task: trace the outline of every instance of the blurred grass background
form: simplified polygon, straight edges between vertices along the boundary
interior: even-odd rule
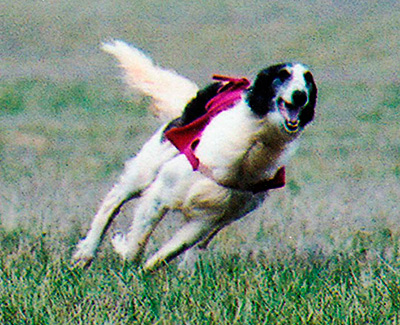
[[[0,253],[1,321],[20,319],[22,323],[55,323],[62,317],[76,317],[71,323],[86,323],[125,316],[113,313],[110,304],[117,303],[134,321],[140,314],[144,323],[162,316],[166,324],[180,323],[167,318],[179,314],[178,320],[199,323],[201,313],[230,324],[243,324],[257,316],[289,323],[309,323],[312,318],[334,324],[376,323],[385,312],[388,321],[399,309],[398,276],[400,171],[400,3],[396,1],[258,1],[167,1],[7,0],[0,4]],[[272,192],[262,208],[223,231],[211,245],[205,268],[198,278],[177,281],[173,269],[150,280],[139,276],[117,259],[106,241],[88,278],[80,271],[71,272],[65,264],[75,244],[85,233],[100,201],[120,174],[125,160],[136,152],[159,123],[145,111],[149,100],[137,98],[123,86],[115,60],[100,50],[100,43],[114,38],[122,39],[143,49],[162,66],[174,69],[203,86],[208,83],[213,73],[253,77],[261,68],[280,61],[300,61],[311,67],[319,87],[319,100],[316,119],[307,129],[297,154],[287,169],[288,186]],[[172,232],[174,221],[168,218],[151,242],[150,250]],[[132,204],[128,204],[111,232],[127,224],[132,214]],[[255,300],[255,307],[267,303],[266,315],[249,307]],[[127,295],[133,286],[143,301]],[[220,293],[212,306],[208,299],[215,292]],[[188,297],[197,297],[200,305],[195,305]],[[262,262],[253,266],[246,257]],[[182,306],[169,315],[168,308]],[[198,287],[206,293],[189,291]],[[164,302],[158,291],[163,286]],[[321,259],[328,264],[312,264]]]
[[[286,189],[273,192],[263,208],[251,218],[246,218],[243,223],[249,224],[253,235],[242,234],[244,245],[254,245],[258,237],[260,249],[273,252],[285,249],[307,252],[331,253],[344,248],[355,233],[387,230],[397,237],[399,216],[398,203],[400,191],[399,89],[400,5],[397,1],[365,2],[335,1],[205,1],[201,2],[161,1],[59,1],[15,0],[2,4],[0,127],[1,168],[0,211],[2,227],[21,227],[49,232],[60,239],[58,232],[68,232],[74,226],[83,234],[102,198],[121,171],[124,161],[135,153],[157,124],[146,112],[147,99],[139,100],[130,94],[120,80],[116,62],[99,49],[99,43],[115,38],[122,39],[144,49],[161,65],[171,68],[203,85],[209,82],[212,73],[221,73],[253,77],[260,68],[276,62],[296,60],[310,65],[319,86],[319,101],[316,120],[305,133],[301,148],[287,170],[289,182]],[[219,237],[230,243],[232,233],[240,233],[243,227],[239,223]]]

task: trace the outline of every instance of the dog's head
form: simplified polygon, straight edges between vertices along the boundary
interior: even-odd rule
[[[272,66],[260,72],[257,76],[247,95],[247,102],[254,113],[261,117],[266,117],[275,124],[279,124],[287,133],[295,133],[302,129],[307,124],[312,121],[317,98],[317,90],[313,76],[307,67],[298,63],[285,63]]]

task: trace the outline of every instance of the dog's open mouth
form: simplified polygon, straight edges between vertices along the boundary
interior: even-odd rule
[[[279,98],[278,101],[279,112],[285,120],[283,124],[285,129],[288,133],[294,133],[298,131],[299,125],[299,118],[300,108],[295,106],[281,98]]]
[[[286,120],[284,124],[286,131],[290,132],[288,133],[293,133],[297,131],[298,129],[299,124],[298,121],[297,121],[293,123],[292,121],[288,121]]]

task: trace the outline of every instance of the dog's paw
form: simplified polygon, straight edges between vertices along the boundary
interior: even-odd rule
[[[160,261],[156,259],[152,258],[147,261],[146,262],[143,267],[142,270],[144,273],[152,273],[156,271],[161,265]]]
[[[142,257],[144,249],[144,245],[139,245],[134,242],[130,242],[125,235],[121,233],[117,233],[111,240],[114,250],[125,260],[127,260],[135,264],[139,265],[142,260]]]
[[[123,259],[126,259],[127,258],[128,248],[127,241],[125,235],[121,233],[117,233],[112,239],[111,241],[114,249]]]
[[[90,266],[93,260],[94,256],[95,255],[87,254],[79,249],[78,251],[76,251],[72,257],[72,259],[71,264],[74,266],[72,267],[86,268]]]
[[[201,261],[202,253],[203,255],[203,250],[198,248],[199,247],[193,247],[185,252],[178,265],[178,270],[181,272],[190,274],[194,274],[196,270],[199,266]]]
[[[83,257],[81,258],[73,258],[71,263],[74,268],[81,268],[85,269],[89,267],[90,267],[91,264],[93,260],[93,257]]]
[[[94,256],[94,252],[85,240],[82,240],[77,246],[77,248],[74,254],[73,254],[71,263],[72,263],[74,267],[80,267],[85,268],[89,267],[93,260]]]

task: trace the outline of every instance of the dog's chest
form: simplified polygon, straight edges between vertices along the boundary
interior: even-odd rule
[[[229,181],[231,186],[242,187],[249,187],[258,182],[273,177],[276,171],[279,166],[279,162],[284,154],[291,139],[274,126],[268,126],[257,133],[249,144],[248,148],[243,155],[232,168],[232,170]]]
[[[260,181],[273,177],[278,167],[278,163],[287,148],[287,144],[293,140],[293,137],[285,133],[275,124],[267,121],[263,122],[252,116],[244,109],[241,111],[239,106],[236,113],[234,109],[216,118],[215,122],[206,130],[201,141],[197,153],[201,163],[205,165],[208,171],[217,182],[224,185],[235,188],[248,189]]]

